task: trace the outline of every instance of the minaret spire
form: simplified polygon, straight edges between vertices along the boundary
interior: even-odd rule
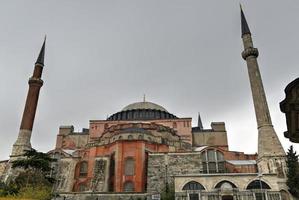
[[[244,34],[251,34],[248,24],[243,11],[241,4],[240,3],[241,17],[241,33],[242,35],[241,34],[242,38]]]
[[[46,36],[45,36],[43,44],[41,49],[39,55],[35,64],[39,64],[44,66],[44,62],[45,50]]]
[[[275,171],[275,167],[273,165],[273,169],[270,169],[268,161],[272,159],[272,163],[277,161],[276,160],[284,157],[285,153],[277,135],[273,127],[269,110],[264,89],[260,72],[257,60],[259,53],[257,48],[254,48],[250,31],[247,23],[242,8],[241,11],[242,37],[244,47],[244,51],[242,53],[242,58],[246,61],[247,65],[248,71],[252,94],[256,117],[257,122],[258,134],[258,166],[261,173],[272,173]],[[273,159],[274,156],[277,159]]]
[[[43,80],[41,78],[44,65],[45,47],[46,38],[43,43],[42,47],[36,62],[35,65],[32,77],[28,80],[29,87],[24,110],[22,118],[19,132],[18,137],[16,141],[13,146],[11,157],[16,157],[21,156],[23,155],[25,150],[27,150],[31,148],[31,142],[30,144],[32,130],[33,128],[34,120],[36,112],[38,101],[40,89],[41,88],[43,84]]]
[[[202,130],[203,130],[203,126],[201,118],[200,113],[198,113],[198,125],[197,126]]]

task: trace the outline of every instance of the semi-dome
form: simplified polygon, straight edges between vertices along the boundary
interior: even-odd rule
[[[176,116],[170,113],[163,107],[157,104],[150,102],[144,101],[142,102],[138,102],[130,104],[122,109],[121,111],[114,114],[110,116],[107,120],[113,121],[122,120],[143,120],[164,119],[173,119],[177,118]]]
[[[132,110],[141,109],[145,109],[158,110],[168,112],[166,109],[159,105],[151,102],[147,102],[146,101],[142,102],[138,102],[130,104],[122,109],[122,111]]]

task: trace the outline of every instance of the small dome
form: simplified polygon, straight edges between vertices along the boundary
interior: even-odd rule
[[[168,112],[166,109],[159,105],[151,102],[138,102],[130,104],[129,105],[122,109],[122,111],[134,110],[138,110],[138,109],[142,110],[144,109],[157,110],[161,111]]]

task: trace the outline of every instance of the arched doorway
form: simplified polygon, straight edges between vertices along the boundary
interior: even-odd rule
[[[184,186],[182,190],[187,191],[189,198],[189,200],[199,200],[200,191],[205,189],[201,184],[195,181],[191,181],[187,183]]]
[[[235,184],[229,181],[223,180],[225,181],[222,181],[216,184],[215,188],[218,189],[228,190],[232,190],[233,188],[237,188]]]
[[[221,199],[224,200],[232,200],[234,199],[233,194],[233,189],[236,188],[237,188],[235,184],[229,181],[223,180],[225,181],[222,181],[216,184],[215,189],[217,189],[221,191],[222,191],[223,195],[222,193]]]

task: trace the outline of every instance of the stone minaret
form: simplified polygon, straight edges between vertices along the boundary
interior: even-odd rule
[[[25,150],[31,149],[31,144],[30,142],[32,130],[34,122],[35,115],[38,102],[40,88],[41,88],[43,84],[43,80],[41,78],[44,65],[45,44],[46,40],[45,39],[34,67],[33,75],[29,80],[28,82],[29,86],[26,102],[23,114],[20,128],[19,132],[18,137],[15,143],[14,143],[11,155],[11,158],[20,156],[23,154]]]
[[[284,150],[274,129],[272,123],[263,85],[259,68],[257,60],[259,53],[257,48],[254,48],[250,30],[247,23],[245,16],[241,7],[241,15],[242,37],[244,47],[244,51],[242,53],[242,58],[246,61],[247,65],[251,88],[252,94],[256,117],[257,122],[258,134],[258,167],[260,173],[279,173],[281,169],[285,168],[285,163],[283,162],[285,154]]]

